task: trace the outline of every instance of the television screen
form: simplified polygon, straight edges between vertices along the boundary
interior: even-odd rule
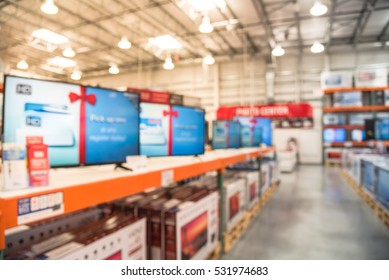
[[[141,107],[140,120],[140,139],[141,145],[140,149],[142,155],[150,156],[189,155],[198,155],[204,153],[205,129],[205,115],[204,110],[196,108],[176,105],[170,105],[147,103],[142,102],[140,106]]]
[[[331,114],[324,114],[323,119],[323,124],[326,125],[345,125],[346,123],[346,116],[342,114],[333,114],[329,113]]]
[[[355,92],[336,92],[334,95],[334,107],[338,107],[357,106],[362,106],[362,92],[358,91],[353,91]]]
[[[241,147],[240,140],[241,142],[240,135],[240,125],[238,122],[230,121],[213,121],[213,132],[212,145],[213,149],[237,148]]]
[[[377,140],[389,140],[389,118],[380,118],[376,120],[375,125],[375,135]]]
[[[239,122],[241,126],[241,142],[243,147],[258,146],[262,143],[271,146],[272,144],[272,130],[271,119],[262,118],[244,117],[235,117],[234,121],[235,120]]]
[[[334,128],[326,128],[328,129],[324,129],[323,134],[324,142],[342,142],[346,141],[346,130],[342,128],[332,129]]]
[[[351,140],[353,141],[360,142],[365,140],[365,131],[362,129],[353,129],[351,132]]]
[[[39,80],[10,76],[6,76],[4,94],[4,120],[3,135],[5,143],[25,143],[26,136],[42,136],[44,143],[49,146],[49,159],[52,167],[125,162],[126,155],[139,155],[139,98],[137,94],[106,89],[82,86],[74,84]]]
[[[373,118],[373,114],[369,113],[359,113],[357,114],[350,114],[349,119],[349,125],[364,125],[365,123],[365,119],[371,119]]]

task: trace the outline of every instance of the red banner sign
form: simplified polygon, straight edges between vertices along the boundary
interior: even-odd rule
[[[136,92],[140,93],[140,101],[142,102],[146,102],[164,104],[170,104],[170,93],[165,91],[155,91],[143,89],[129,88],[128,87],[128,91],[132,92]]]
[[[283,104],[265,105],[243,106],[224,107],[220,107],[217,112],[217,120],[228,120],[232,119],[236,116],[262,117],[267,118],[313,118],[313,110],[311,105],[307,103],[298,103],[296,104]]]

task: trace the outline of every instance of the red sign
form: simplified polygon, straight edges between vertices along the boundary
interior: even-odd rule
[[[43,137],[27,137],[26,141],[27,147],[27,161],[29,180],[29,185],[33,187],[38,186],[48,186],[49,182],[49,172],[50,166],[48,156],[48,146],[43,143]]]
[[[217,112],[217,120],[228,120],[232,119],[236,116],[260,117],[269,118],[313,118],[313,110],[311,105],[307,103],[297,103],[295,104],[283,104],[265,105],[243,106],[224,107],[220,107]]]
[[[139,92],[140,94],[140,101],[142,102],[146,102],[164,104],[170,104],[170,96],[169,92],[163,91],[155,91],[143,89],[132,88],[128,88],[128,91],[133,92]]]

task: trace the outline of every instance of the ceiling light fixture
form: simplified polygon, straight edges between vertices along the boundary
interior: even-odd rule
[[[210,22],[210,18],[208,16],[204,16],[201,23],[199,27],[199,31],[202,33],[211,33],[214,29],[211,23]]]
[[[206,65],[211,65],[215,63],[215,58],[210,54],[206,55],[203,59],[203,63]]]
[[[118,43],[118,47],[122,49],[130,49],[132,45],[131,42],[126,38],[128,37],[124,37],[124,35]]]
[[[117,65],[116,64],[112,64],[109,69],[109,73],[115,75],[119,73],[120,71]]]
[[[66,57],[69,57],[70,58],[75,56],[75,51],[70,47],[66,47],[63,52],[62,54]]]
[[[25,70],[29,68],[29,66],[27,62],[23,59],[21,60],[17,63],[17,68],[20,69]]]
[[[82,76],[82,72],[78,70],[74,70],[71,75],[71,79],[74,80],[80,80]]]
[[[41,6],[41,11],[47,14],[52,15],[57,14],[58,12],[58,7],[55,5],[54,0],[46,0]]]
[[[66,37],[62,35],[51,31],[46,29],[39,29],[34,31],[33,30],[32,36],[43,41],[58,45],[65,44],[70,40]]]
[[[181,49],[183,47],[181,43],[176,39],[169,35],[163,35],[161,36],[160,36],[152,38],[151,37],[148,42],[162,50]]]
[[[323,44],[319,43],[321,42],[315,41],[311,47],[310,49],[312,53],[320,53],[324,51],[324,47]]]
[[[314,4],[310,10],[311,15],[316,16],[320,16],[326,14],[328,10],[327,6],[323,4],[320,0],[316,0],[314,3]]]
[[[273,50],[272,51],[272,55],[275,56],[281,56],[285,54],[285,50],[281,47],[283,46],[277,44]]]
[[[172,60],[171,56],[168,56],[166,59],[164,65],[163,63],[163,68],[166,70],[170,70],[174,69],[175,66]]]
[[[58,56],[53,58],[52,58],[48,60],[48,64],[58,66],[63,68],[74,67],[77,65],[76,61],[68,59],[63,57]]]

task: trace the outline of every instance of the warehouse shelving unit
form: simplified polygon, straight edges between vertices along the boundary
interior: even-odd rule
[[[60,215],[66,214],[115,200],[144,191],[150,188],[163,186],[186,179],[213,171],[218,171],[218,185],[220,191],[223,185],[223,172],[229,166],[241,162],[253,159],[260,160],[263,156],[276,153],[273,147],[267,148],[252,148],[236,150],[222,154],[205,155],[197,157],[177,157],[173,161],[171,157],[164,160],[160,158],[152,159],[146,169],[134,172],[122,171],[113,172],[113,165],[108,165],[66,169],[50,170],[51,186],[47,187],[32,188],[0,193],[0,259],[3,258],[3,251],[6,247],[5,240],[5,230],[24,224],[18,221],[18,204],[23,199],[56,193],[62,193],[64,210]],[[53,216],[36,219],[31,223],[54,217]],[[222,210],[221,221],[224,214]],[[221,244],[223,249],[223,238]],[[221,197],[224,192],[220,192]],[[223,197],[219,200],[223,202]]]
[[[360,106],[338,107],[323,107],[323,119],[325,113],[359,113],[364,112],[369,113],[369,112],[374,114],[374,117],[376,117],[376,113],[383,112],[389,112],[389,106],[383,105],[372,105],[368,106]],[[358,141],[331,142],[325,143],[323,138],[323,157],[325,160],[325,148],[331,148],[329,147],[340,148],[351,148],[355,147],[362,148],[362,147],[369,148],[373,148],[379,143],[383,144],[384,146],[389,147],[389,141],[379,141],[373,140],[356,142]],[[324,96],[333,94],[338,93],[342,93],[358,91],[365,92],[384,91],[389,89],[389,85],[385,87],[353,87],[343,88],[327,89],[323,90]],[[364,129],[364,125],[325,125],[322,123],[323,130],[327,128],[343,128],[347,130],[356,129]]]

